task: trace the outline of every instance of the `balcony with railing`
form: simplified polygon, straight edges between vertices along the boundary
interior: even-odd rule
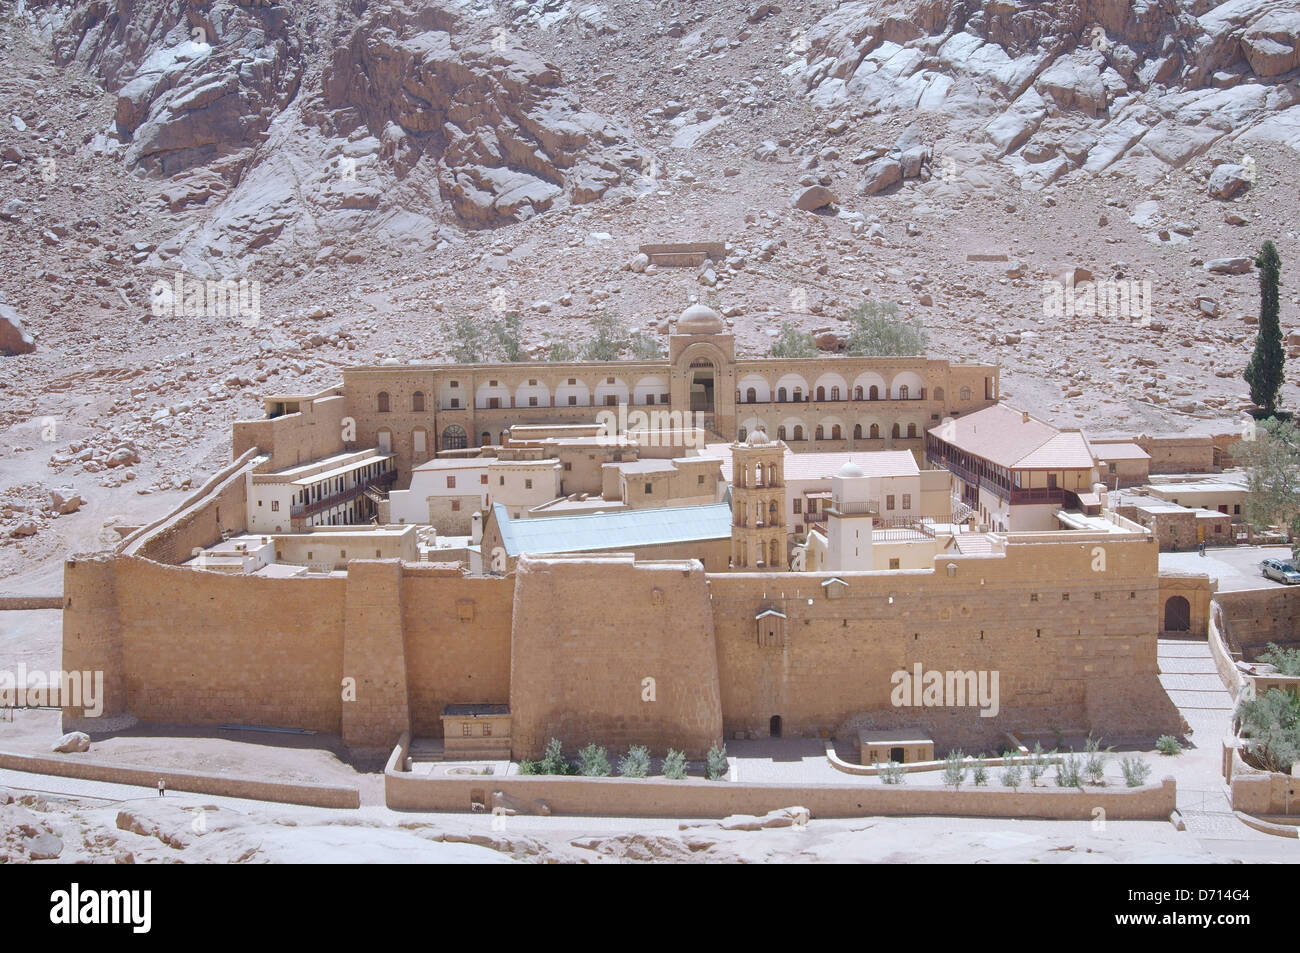
[[[291,519],[305,519],[338,506],[343,505],[364,495],[369,491],[374,491],[391,486],[397,480],[397,470],[388,470],[368,481],[359,483],[354,486],[306,504],[295,504],[290,508]]]

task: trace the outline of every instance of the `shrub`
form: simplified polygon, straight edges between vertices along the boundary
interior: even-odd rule
[[[625,330],[615,316],[603,310],[592,322],[594,336],[587,342],[583,355],[584,360],[608,362],[617,360],[621,351],[630,344]]]
[[[1030,755],[1026,768],[1030,780],[1031,786],[1037,786],[1038,781],[1046,771],[1050,763],[1050,757],[1043,751],[1040,742],[1035,742],[1034,748]]]
[[[1251,763],[1263,770],[1288,773],[1291,765],[1300,760],[1300,699],[1288,692],[1273,688],[1261,696],[1240,701],[1234,721],[1244,740],[1243,753]]]
[[[902,764],[898,762],[891,761],[886,764],[882,765],[878,773],[882,783],[892,785],[897,785],[905,783],[906,772]]]
[[[1259,655],[1259,660],[1275,666],[1280,674],[1288,676],[1300,676],[1300,649],[1288,649],[1280,647],[1275,643],[1270,642],[1266,651]]]
[[[687,763],[684,753],[670,748],[663,762],[663,777],[673,780],[680,780],[686,778]]]
[[[1127,787],[1140,787],[1146,783],[1151,773],[1151,766],[1138,756],[1124,757],[1121,761],[1121,768]]]
[[[532,760],[523,760],[518,763],[518,773],[521,775],[535,775],[543,773],[539,769],[539,762]]]
[[[1056,783],[1058,787],[1082,787],[1082,773],[1083,759],[1073,754],[1061,758],[1056,765]]]
[[[715,744],[709,750],[706,761],[706,775],[709,780],[717,780],[727,773],[728,767],[725,744],[720,748]]]
[[[1171,735],[1161,735],[1156,743],[1156,750],[1166,756],[1173,756],[1180,755],[1183,749],[1177,738]]]
[[[480,363],[483,357],[484,337],[483,328],[479,320],[468,315],[462,315],[456,319],[452,326],[452,337],[451,354],[455,362],[462,364]]]
[[[957,790],[965,779],[966,769],[964,755],[960,748],[950,752],[945,760],[945,766],[943,770],[943,782]]]
[[[511,363],[527,361],[528,357],[522,341],[520,313],[516,311],[505,312],[502,319],[492,323],[490,333],[504,360]]]
[[[988,773],[987,765],[984,756],[980,755],[974,760],[972,776],[973,783],[977,786],[983,786],[987,785]]]
[[[782,324],[781,332],[769,349],[768,356],[775,358],[813,358],[819,355],[815,340],[811,334],[803,331],[793,321],[787,321]]]
[[[1111,749],[1100,749],[1100,739],[1094,739],[1090,734],[1085,744],[1085,763],[1084,772],[1087,778],[1093,784],[1104,784],[1105,766],[1106,759],[1105,754]]]
[[[845,348],[851,356],[913,356],[923,354],[928,342],[927,334],[919,321],[899,318],[897,305],[892,302],[865,301],[848,313],[849,330]]]
[[[561,338],[550,343],[547,360],[551,362],[561,363],[574,362],[579,358],[575,349],[567,338]]]
[[[653,360],[663,356],[665,352],[662,344],[656,336],[642,332],[636,332],[631,336],[630,343],[633,356],[638,360]]]
[[[574,773],[572,764],[563,756],[561,743],[557,738],[551,738],[547,745],[542,759],[538,764],[538,773],[549,775],[570,775]]]
[[[627,755],[622,758],[619,763],[619,774],[625,777],[644,778],[648,775],[650,766],[649,750],[644,746],[631,746]]]
[[[605,748],[591,743],[579,750],[580,768],[579,772],[582,776],[593,777],[601,777],[610,776],[611,768]]]
[[[1000,778],[1002,785],[1016,790],[1022,782],[1023,776],[1023,770],[1021,764],[1015,761],[1010,761],[1004,765]]]

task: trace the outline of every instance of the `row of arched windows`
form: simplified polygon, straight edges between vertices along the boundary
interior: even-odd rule
[[[844,439],[842,426],[834,423],[827,432],[825,425],[817,425],[813,433],[813,439],[818,441],[825,440],[839,441]],[[805,431],[803,425],[794,425],[791,429],[781,424],[776,431],[776,439],[796,442],[805,440]],[[894,423],[891,430],[891,437],[898,439],[915,439],[919,437],[919,428],[914,422],[907,425],[905,431],[899,423]],[[881,425],[871,424],[866,430],[860,423],[853,427],[853,439],[881,439]],[[744,441],[748,434],[747,428],[741,427],[738,433],[738,440]]]
[[[410,411],[416,413],[425,412],[426,406],[425,394],[421,391],[417,391],[412,394],[410,404]],[[385,391],[380,391],[376,398],[377,413],[391,413],[391,401],[389,393]]]

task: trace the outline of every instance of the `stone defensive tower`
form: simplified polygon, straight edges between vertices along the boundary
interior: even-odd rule
[[[786,554],[784,458],[787,449],[783,442],[770,440],[763,430],[755,430],[745,441],[732,443],[732,569],[767,569],[771,571],[786,571]]]

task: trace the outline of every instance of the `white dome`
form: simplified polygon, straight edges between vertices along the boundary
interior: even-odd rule
[[[760,428],[749,434],[745,442],[749,446],[761,446],[769,443],[770,441],[765,431]]]
[[[722,317],[718,312],[702,304],[697,304],[692,305],[682,312],[677,321],[677,333],[684,334],[712,334],[723,333],[725,326]]]
[[[865,476],[864,471],[857,465],[851,461],[845,463],[835,475],[842,478],[856,478]]]

